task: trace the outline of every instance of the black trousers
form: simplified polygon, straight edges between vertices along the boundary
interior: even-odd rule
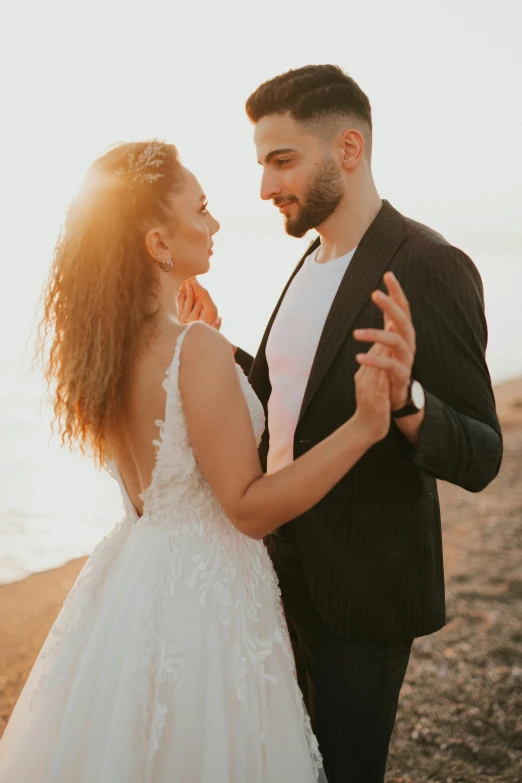
[[[267,540],[269,552],[279,578],[285,613],[293,646],[299,683],[305,699],[322,754],[328,783],[383,783],[389,744],[395,720],[399,695],[409,660],[413,639],[376,642],[352,641],[339,637],[326,627],[316,609],[307,588],[295,543],[272,535]]]

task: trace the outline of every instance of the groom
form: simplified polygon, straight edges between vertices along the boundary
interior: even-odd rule
[[[321,748],[329,783],[382,783],[398,700],[414,638],[437,631],[445,622],[441,526],[436,479],[443,479],[477,493],[498,474],[503,446],[485,355],[487,336],[481,279],[471,260],[434,231],[401,215],[377,194],[371,171],[372,121],[368,98],[353,80],[333,65],[318,65],[290,71],[262,84],[249,98],[245,108],[253,124],[258,160],[263,169],[261,196],[280,208],[288,234],[299,238],[312,228],[319,234],[297,266],[272,315],[255,361],[239,348],[235,354],[267,411],[268,424],[260,449],[262,464],[269,471],[280,469],[322,440],[353,414],[356,405],[353,379],[359,363],[374,363],[388,371],[391,382],[392,425],[386,439],[374,446],[320,504],[299,519],[286,524],[269,536],[267,544],[279,578],[301,685]],[[205,289],[194,288],[212,322],[217,314]],[[373,359],[364,352],[374,340],[386,345],[387,355]],[[186,316],[193,302],[181,299]]]

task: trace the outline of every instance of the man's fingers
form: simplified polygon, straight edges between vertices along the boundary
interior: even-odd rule
[[[380,290],[377,290],[372,293],[372,299],[383,312],[386,316],[390,318],[399,325],[403,325],[409,321],[409,317],[405,310],[401,307],[389,296]]]
[[[181,316],[180,320],[184,323],[186,323],[192,311],[194,303],[194,294],[193,289],[190,285],[186,285],[186,290],[185,299]]]
[[[358,341],[365,342],[370,342],[384,346],[394,351],[399,359],[403,362],[413,364],[414,354],[400,333],[392,331],[368,328],[369,329],[358,329],[354,331],[354,336]]]
[[[208,295],[208,291],[201,285],[196,277],[190,279],[190,284],[194,289],[196,296],[198,297],[204,294]]]
[[[179,293],[177,301],[177,309],[178,319],[180,323],[186,323],[186,318],[184,315],[186,304],[186,293]]]
[[[177,311],[178,319],[181,321],[183,311],[186,297],[184,292],[180,291],[178,292],[177,299]]]
[[[197,300],[188,318],[188,322],[191,323],[199,320],[202,312],[203,306],[200,300]]]
[[[189,279],[188,282],[194,290],[194,294],[196,299],[202,299],[206,303],[211,303],[212,300],[208,291],[201,285],[196,277]]]
[[[394,300],[407,314],[411,316],[411,311],[408,299],[407,298],[402,287],[392,271],[385,273],[384,277],[384,281],[390,295]]]
[[[393,322],[397,331],[401,333],[405,340],[410,344],[414,344],[415,338],[415,331],[409,313],[406,312],[389,296],[380,291],[374,291],[372,294],[372,299],[376,305],[380,308],[388,322],[389,326],[389,321]]]
[[[188,322],[188,320],[193,309],[194,303],[194,295],[193,290],[191,286],[187,286],[184,305],[183,307],[182,316],[184,323]]]
[[[378,369],[384,370],[393,375],[397,381],[404,384],[408,384],[410,380],[411,374],[410,368],[394,358],[386,356],[368,353],[356,354],[356,360],[362,365]]]
[[[196,278],[192,278],[188,281],[194,293],[194,300],[201,300],[205,309],[206,317],[212,320],[216,318],[218,314],[216,306],[209,293],[199,282]],[[207,321],[209,324],[211,321]]]
[[[201,320],[210,326],[214,325],[217,319],[214,315],[213,311],[208,310],[206,305],[203,305],[200,315],[199,320]]]
[[[371,355],[370,353],[364,353],[362,354],[357,354],[356,359],[363,366],[377,370],[383,370],[392,375],[397,382],[405,384],[409,383],[410,377],[410,369],[394,358],[386,356]]]

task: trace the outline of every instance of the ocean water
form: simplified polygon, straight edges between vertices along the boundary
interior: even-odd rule
[[[31,573],[58,566],[72,558],[88,554],[121,517],[123,509],[117,485],[106,473],[101,473],[86,459],[71,454],[59,445],[57,438],[50,438],[50,408],[42,401],[44,394],[40,373],[30,369],[31,342],[26,346],[33,322],[33,305],[23,307],[24,298],[20,296],[17,305],[7,312],[5,301],[0,320],[0,365],[2,372],[0,391],[0,583],[15,581]],[[216,256],[219,260],[207,280],[224,318],[223,332],[234,342],[254,352],[275,301],[298,256],[295,240],[282,238],[276,254],[262,238],[245,253],[246,243],[239,237],[229,238]],[[484,281],[489,332],[488,362],[494,383],[522,376],[522,324],[519,293],[522,287],[522,257],[511,255],[479,255],[474,258]],[[33,293],[27,299],[34,304]]]

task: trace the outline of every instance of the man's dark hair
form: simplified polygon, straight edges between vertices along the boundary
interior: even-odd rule
[[[355,81],[335,65],[309,65],[298,69],[290,70],[267,81],[258,87],[246,101],[246,111],[249,118],[254,124],[267,115],[289,113],[294,120],[307,124],[325,119],[345,117],[358,121],[365,129],[367,150],[370,154],[372,124],[371,107],[368,98]]]

